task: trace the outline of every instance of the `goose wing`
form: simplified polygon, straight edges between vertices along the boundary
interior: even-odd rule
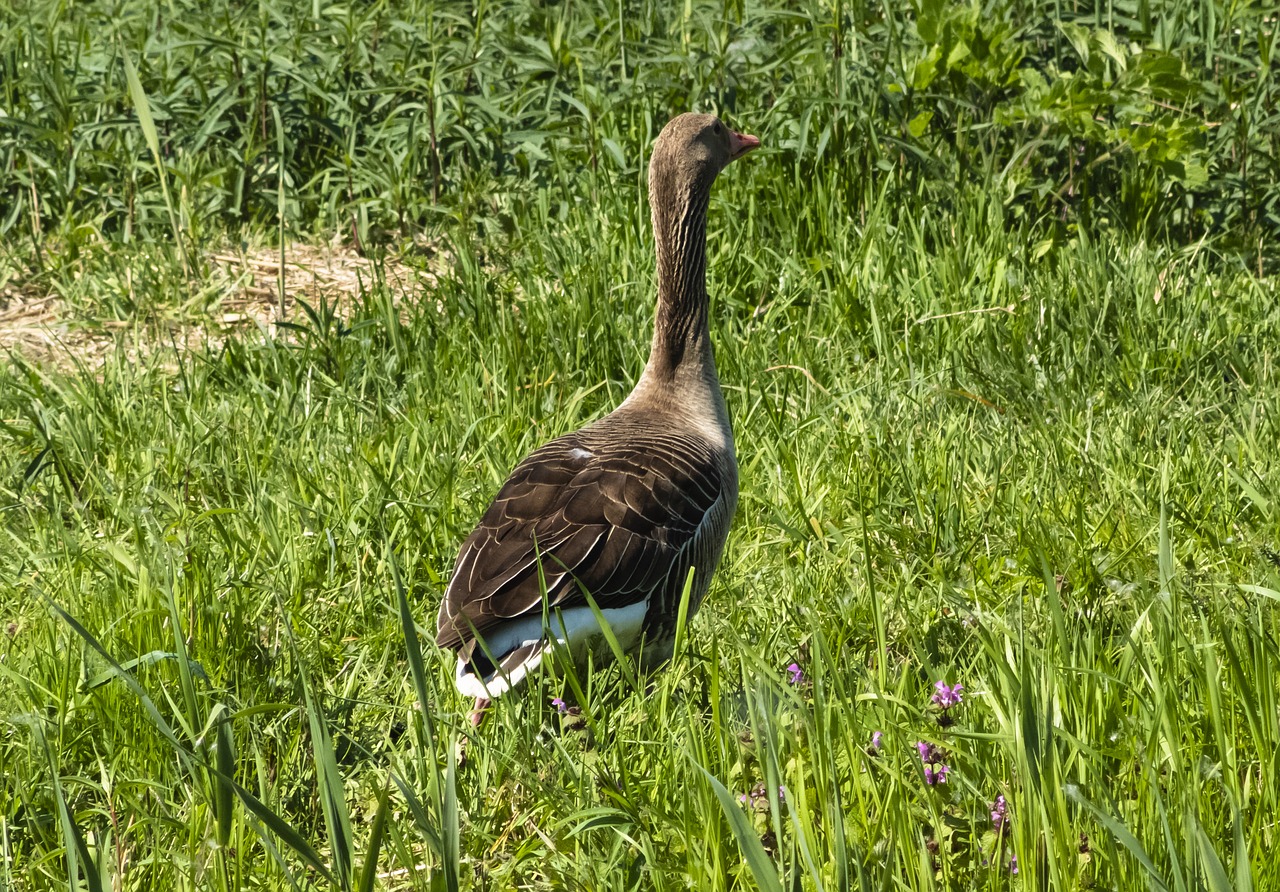
[[[668,589],[675,572],[682,586],[689,561],[681,557],[724,492],[725,478],[713,448],[700,438],[675,434],[632,433],[606,438],[591,436],[589,428],[548,443],[519,463],[462,547],[439,613],[437,645],[470,651],[476,635],[513,619],[543,615],[542,586],[550,606],[565,608],[586,604],[584,588],[601,609],[629,606]]]

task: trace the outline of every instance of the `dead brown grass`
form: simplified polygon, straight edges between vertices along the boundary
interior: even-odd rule
[[[433,260],[428,271],[408,264],[400,257],[389,257],[376,263],[345,246],[318,246],[295,243],[284,248],[218,249],[205,254],[202,288],[213,295],[205,310],[176,317],[154,318],[126,321],[96,318],[72,307],[56,292],[13,280],[0,286],[0,352],[14,353],[40,366],[98,368],[120,349],[132,360],[162,347],[217,346],[229,337],[261,329],[272,337],[292,338],[292,333],[279,328],[279,322],[299,320],[299,299],[313,306],[325,301],[341,321],[350,318],[361,295],[382,279],[397,306],[429,294],[442,256],[428,250],[425,255]]]

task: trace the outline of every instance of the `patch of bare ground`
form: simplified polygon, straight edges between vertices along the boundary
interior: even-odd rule
[[[191,286],[207,294],[203,309],[128,321],[95,318],[70,305],[60,294],[16,282],[0,283],[0,352],[16,354],[34,364],[68,370],[74,368],[100,369],[107,359],[121,351],[131,362],[168,348],[182,350],[201,346],[216,349],[229,338],[260,331],[275,339],[294,340],[297,333],[279,325],[283,322],[306,323],[300,300],[315,308],[325,304],[340,322],[351,318],[363,293],[384,285],[403,319],[407,303],[429,297],[443,256],[428,248],[423,252],[429,261],[425,269],[393,256],[374,261],[345,246],[316,246],[294,243],[284,248],[222,249],[210,251],[204,256],[202,282]]]

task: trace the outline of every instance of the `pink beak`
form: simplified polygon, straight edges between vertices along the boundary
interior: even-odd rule
[[[730,155],[730,160],[735,160],[761,145],[760,140],[754,136],[740,133],[730,130],[729,133]]]

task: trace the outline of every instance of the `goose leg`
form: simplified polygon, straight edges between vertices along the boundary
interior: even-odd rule
[[[492,700],[486,698],[476,698],[475,706],[470,716],[470,720],[473,730],[478,729]],[[460,768],[467,764],[467,745],[470,737],[463,735],[456,742],[455,754],[456,764]]]

